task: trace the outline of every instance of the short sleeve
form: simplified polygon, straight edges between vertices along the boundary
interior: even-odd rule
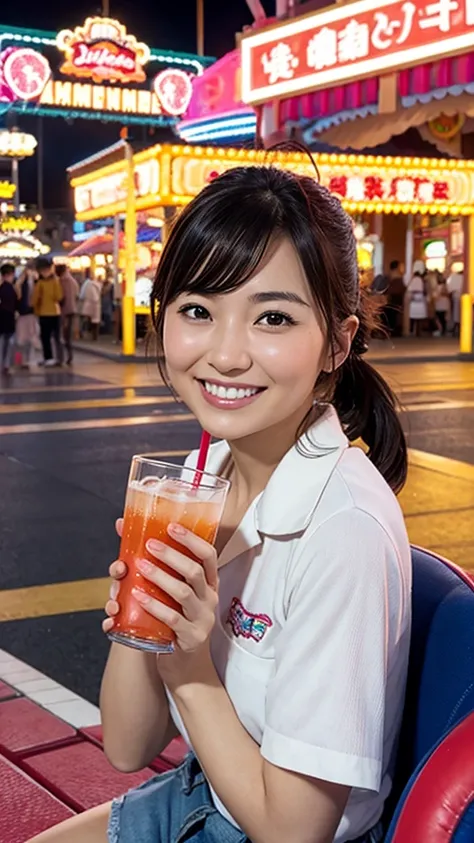
[[[401,575],[392,541],[378,522],[362,510],[354,509],[336,514],[305,539],[305,545],[291,572],[288,586],[286,619],[276,642],[275,673],[267,689],[265,725],[261,747],[262,756],[274,765],[328,781],[375,791],[380,790],[383,756],[389,626],[400,615]]]

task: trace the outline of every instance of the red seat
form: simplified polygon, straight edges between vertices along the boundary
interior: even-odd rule
[[[46,710],[24,697],[2,702],[0,708],[0,751],[7,755],[15,755],[28,753],[36,749],[69,743],[77,738],[77,733],[75,729]]]
[[[190,749],[182,738],[178,737],[171,741],[170,743],[163,751],[150,765],[156,772],[164,772],[179,766]],[[96,745],[103,746],[102,729],[101,725],[82,728],[80,732]]]
[[[100,748],[87,741],[84,741],[29,757],[22,760],[22,767],[49,790],[77,811],[84,810],[108,801],[151,778],[154,774],[150,768],[135,773],[127,774],[119,772],[110,764]]]
[[[18,692],[13,688],[9,685],[2,681],[0,681],[0,701],[18,696]]]
[[[190,751],[188,746],[182,737],[177,737],[171,741],[169,745],[163,750],[159,757],[165,760],[173,767],[179,766]]]
[[[24,843],[32,837],[72,816],[74,812],[49,793],[6,759],[0,756],[0,842],[5,843]]]
[[[83,735],[97,745],[103,746],[102,725],[96,725],[82,728],[78,732]]]

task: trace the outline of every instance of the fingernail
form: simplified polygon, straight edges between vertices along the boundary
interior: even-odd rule
[[[146,560],[139,559],[137,563],[137,567],[142,571],[145,573],[150,574],[154,572],[156,568],[156,566]]]
[[[146,545],[147,549],[151,552],[162,552],[166,549],[166,545],[159,541],[154,539],[150,539],[147,543]]]
[[[176,535],[178,535],[182,536],[186,535],[187,531],[184,527],[178,524],[170,524],[168,529]]]
[[[133,596],[136,598],[139,603],[144,604],[148,603],[149,601],[149,597],[142,591],[138,589],[134,588],[132,591]]]

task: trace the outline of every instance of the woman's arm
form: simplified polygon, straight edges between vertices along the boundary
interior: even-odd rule
[[[132,772],[143,768],[155,758],[178,732],[171,721],[168,702],[157,668],[156,656],[113,643],[111,648],[102,682],[100,700],[105,751],[111,763],[122,772]]]
[[[190,737],[191,742],[208,779],[219,797],[253,843],[274,843],[279,840],[295,843],[332,843],[350,792],[350,787],[320,780],[277,767],[263,758],[258,747],[241,724],[229,698],[209,660],[203,669],[201,681],[179,687],[173,696]]]

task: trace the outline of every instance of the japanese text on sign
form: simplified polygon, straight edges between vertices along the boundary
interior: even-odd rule
[[[370,202],[377,201],[398,203],[402,204],[409,203],[430,204],[434,202],[449,202],[452,198],[450,194],[450,187],[448,181],[439,181],[421,177],[397,177],[389,178],[381,176],[366,176],[334,175],[329,178],[328,189],[342,199],[355,202]]]
[[[246,36],[242,40],[242,100],[247,103],[258,103],[275,96],[283,96],[332,85],[354,78],[413,64],[456,52],[471,51],[474,46],[474,0],[386,0],[374,6],[373,0],[360,0],[354,3],[336,6],[324,11]]]

